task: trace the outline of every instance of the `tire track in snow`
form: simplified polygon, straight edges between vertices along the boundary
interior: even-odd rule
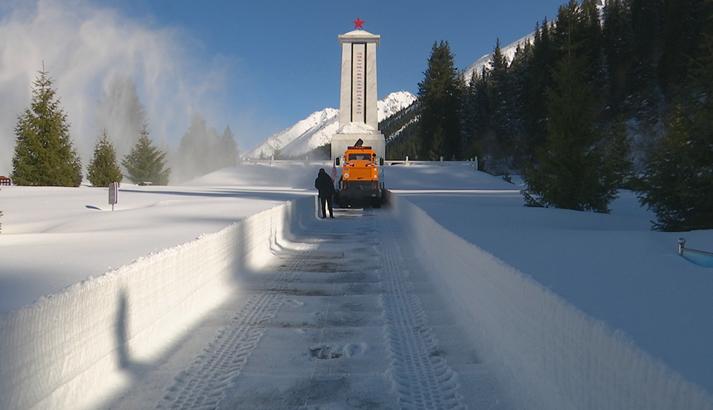
[[[393,233],[396,227],[392,225],[384,228],[384,243],[381,247],[384,289],[383,304],[387,323],[386,336],[390,349],[391,368],[390,372],[398,398],[400,408],[409,409],[467,409],[459,392],[460,387],[456,373],[450,368],[444,358],[438,356],[438,343],[432,330],[428,325],[427,318],[419,299],[413,292],[396,237]]]
[[[271,291],[265,291],[252,295],[227,327],[221,331],[215,339],[206,349],[189,367],[176,377],[175,381],[156,408],[161,409],[216,409],[224,397],[226,390],[240,373],[265,332],[265,325],[276,316],[285,300],[284,295],[280,293],[294,277],[294,273],[308,258],[311,252],[306,250],[303,257],[291,258],[290,262],[279,268],[280,275],[272,281]]]

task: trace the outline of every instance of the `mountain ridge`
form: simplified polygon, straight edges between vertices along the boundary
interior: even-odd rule
[[[314,112],[293,125],[278,132],[269,137],[261,144],[246,155],[250,158],[267,158],[272,156],[279,157],[293,157],[306,154],[313,150],[330,142],[332,137],[338,131],[338,116],[339,110],[334,108],[326,108]],[[389,94],[377,102],[377,113],[379,121],[386,119],[403,109],[411,105],[417,97],[406,91],[397,91]]]
[[[464,70],[462,75],[467,84],[470,80],[474,72],[478,75],[480,75],[483,68],[489,65],[492,61],[493,52],[491,51],[477,59]],[[533,43],[535,33],[532,32],[505,46],[501,47],[501,51],[509,63],[513,60],[518,46],[523,46],[528,42]],[[604,19],[603,14],[606,0],[599,0],[597,6],[600,16],[600,20],[602,24]]]

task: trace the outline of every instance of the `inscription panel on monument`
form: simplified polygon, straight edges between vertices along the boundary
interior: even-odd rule
[[[356,43],[352,45],[352,105],[351,122],[366,122],[366,108],[365,104],[366,96],[366,44],[362,43]]]

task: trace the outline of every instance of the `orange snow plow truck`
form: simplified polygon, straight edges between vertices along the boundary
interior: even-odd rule
[[[338,169],[341,164],[341,175],[338,182],[338,187],[335,199],[338,207],[369,207],[380,208],[385,201],[383,174],[381,168],[384,162],[383,158],[377,159],[376,151],[369,146],[363,146],[363,142],[360,138],[353,146],[349,146],[342,157],[335,158],[335,165]]]

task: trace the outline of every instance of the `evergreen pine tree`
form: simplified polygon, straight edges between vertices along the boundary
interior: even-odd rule
[[[219,144],[221,157],[220,167],[231,167],[236,165],[239,153],[238,147],[231,129],[230,126],[226,126],[220,138]]]
[[[706,24],[706,18],[711,18],[706,12],[705,0],[664,0],[662,43],[662,53],[658,73],[661,80],[661,84],[669,99],[675,98],[685,87],[698,56],[698,46],[701,40],[701,36]]]
[[[547,206],[578,210],[593,210],[599,212],[607,212],[609,203],[615,196],[624,171],[618,168],[619,160],[606,160],[606,154],[613,152],[606,149],[608,140],[596,129],[595,124],[597,103],[594,95],[586,81],[585,74],[584,59],[575,55],[571,46],[565,50],[565,54],[554,73],[555,84],[548,94],[548,109],[549,115],[547,140],[545,145],[537,154],[537,161],[524,173],[527,184],[526,199]]]
[[[713,68],[713,24],[708,24],[698,50],[700,64],[692,69],[688,97],[684,100],[685,105],[680,104],[675,107],[669,119],[666,133],[646,161],[644,176],[644,188],[640,198],[642,203],[650,207],[658,216],[653,228],[671,231],[713,228],[713,147]],[[713,16],[713,2],[709,4],[709,16]]]
[[[513,112],[512,102],[513,98],[513,92],[510,81],[508,60],[501,50],[500,42],[498,38],[492,57],[491,67],[488,78],[489,92],[489,105],[491,109],[492,140],[487,142],[487,150],[492,155],[491,172],[507,172],[512,164],[511,155],[514,142],[513,133],[514,125],[512,116]]]
[[[166,185],[169,179],[170,169],[166,168],[166,153],[153,146],[146,126],[144,126],[138,141],[129,154],[122,160],[122,164],[127,170],[129,179],[133,182],[138,184],[149,183],[156,185]]]
[[[630,99],[629,105],[634,112],[633,113],[640,123],[644,132],[648,134],[654,134],[656,125],[660,116],[661,98],[660,88],[657,79],[657,69],[660,58],[660,51],[661,23],[663,4],[663,0],[630,0],[631,22],[633,43],[632,56],[633,61],[628,80]]]
[[[488,83],[489,72],[484,66],[480,74],[477,79],[474,89],[475,120],[476,146],[482,147],[482,142],[491,127],[491,110],[489,98]]]
[[[121,158],[128,154],[137,141],[143,127],[148,123],[146,110],[140,100],[133,77],[121,75],[112,75],[96,108],[96,118],[98,129],[106,130],[107,134],[111,136],[114,147],[116,151],[117,158]]]
[[[692,139],[695,127],[686,116],[682,107],[678,105],[673,111],[669,120],[667,132],[647,159],[644,175],[644,189],[640,196],[641,201],[656,213],[657,219],[653,228],[669,231],[682,231],[694,229],[713,229],[713,198],[710,194],[713,184],[713,149],[704,147]],[[700,152],[701,147],[704,151]]]
[[[174,179],[178,181],[182,181],[206,174],[225,167],[233,167],[237,161],[237,146],[231,128],[227,126],[221,136],[214,128],[208,126],[207,122],[199,113],[195,113],[192,117],[190,125],[188,129],[181,139],[179,146],[172,163]]]
[[[601,177],[605,186],[612,186],[617,187],[630,180],[632,167],[631,156],[631,149],[628,138],[627,127],[623,117],[620,117],[614,120],[600,144],[602,144],[604,156],[601,168]]]
[[[559,59],[568,54],[574,54],[579,57],[582,57],[581,49],[583,49],[581,27],[582,29],[582,16],[580,7],[577,0],[569,0],[567,4],[564,4],[559,7],[556,22],[553,26],[552,31],[552,36]]]
[[[88,179],[94,187],[106,187],[113,182],[121,182],[123,177],[116,158],[116,151],[105,130],[95,146],[93,159],[91,161],[88,168]]]
[[[456,71],[455,83],[453,88],[452,103],[455,115],[451,115],[449,120],[453,121],[453,125],[449,127],[449,133],[451,133],[447,139],[446,158],[450,160],[457,160],[465,158],[464,151],[465,144],[461,129],[463,125],[462,120],[464,113],[463,109],[468,87],[463,76]]]
[[[509,96],[510,100],[509,107],[511,111],[510,116],[510,134],[512,137],[512,145],[507,151],[512,160],[513,169],[521,169],[526,164],[530,162],[530,156],[527,151],[529,141],[527,137],[525,125],[525,115],[529,76],[531,68],[532,54],[532,44],[528,41],[523,44],[518,45],[514,56],[509,68]]]
[[[631,15],[623,0],[609,0],[604,10],[603,47],[606,69],[606,78],[607,102],[611,116],[617,115],[622,112],[624,102],[628,92],[627,80],[630,75],[633,37],[631,26]]]
[[[13,160],[12,177],[16,185],[48,186],[79,186],[82,180],[81,164],[70,137],[68,121],[47,72],[42,69],[34,83],[33,96],[31,106],[19,117],[15,130],[17,138]]]
[[[464,146],[464,154],[468,157],[475,155],[479,155],[474,153],[475,149],[477,118],[476,91],[476,86],[478,79],[477,72],[474,71],[464,91],[463,97],[461,129]]]
[[[458,74],[454,65],[453,56],[447,42],[434,43],[428,62],[428,66],[424,74],[424,80],[419,85],[420,116],[418,134],[419,155],[421,159],[435,160],[442,156],[447,159],[461,158],[461,140],[459,111],[461,106],[462,83],[458,78]]]
[[[602,25],[599,7],[600,0],[583,0],[581,5],[582,21],[582,36],[586,39],[588,52],[592,54],[593,59],[599,58],[598,53],[601,46],[602,38]]]
[[[546,139],[547,131],[546,126],[547,122],[546,93],[552,83],[552,68],[555,63],[555,52],[550,33],[550,23],[545,19],[540,27],[536,27],[537,31],[533,42],[532,57],[524,87],[525,96],[523,101],[524,109],[522,116],[526,137],[524,150],[530,161],[535,161],[534,154],[543,146]]]
[[[598,5],[600,0],[583,0],[580,10],[581,17],[578,30],[580,39],[576,40],[581,43],[581,54],[586,60],[586,79],[590,85],[597,101],[601,106],[596,108],[600,111],[604,108],[603,103],[606,98],[604,90],[605,86],[606,71],[604,54],[603,49],[603,36],[602,27]]]
[[[477,157],[481,158],[481,164],[484,151],[484,145],[490,125],[490,118],[488,85],[487,81],[488,73],[487,69],[483,67],[481,73],[473,72],[470,81],[464,90],[463,95],[462,120],[463,144],[463,157],[468,158]]]
[[[174,172],[174,178],[179,181],[182,181],[206,174],[216,169],[216,161],[219,155],[215,155],[215,148],[217,148],[217,136],[208,126],[202,115],[195,112],[192,116],[190,125],[181,139],[176,155],[178,161],[172,162],[172,168]]]

